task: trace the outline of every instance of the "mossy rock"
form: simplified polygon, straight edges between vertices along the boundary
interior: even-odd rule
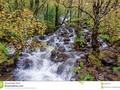
[[[100,52],[98,55],[98,58],[101,59],[105,58],[105,57],[104,53]]]
[[[102,66],[101,61],[100,62],[99,57],[98,59],[95,55],[91,54],[88,56],[88,61],[91,65],[95,65],[99,67],[100,66]]]

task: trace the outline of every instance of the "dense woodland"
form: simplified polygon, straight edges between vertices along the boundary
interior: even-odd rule
[[[39,39],[44,39],[44,35],[48,35],[48,36],[52,34],[58,29],[61,27],[69,28],[70,27],[74,28],[77,36],[74,40],[74,49],[78,52],[82,51],[84,52],[87,50],[91,50],[89,54],[84,57],[84,59],[76,61],[76,65],[73,67],[72,71],[76,73],[77,79],[75,80],[108,80],[113,81],[120,80],[120,0],[0,0],[0,80],[14,80],[12,79],[6,79],[10,77],[13,70],[16,66],[18,59],[21,55],[21,52],[26,48],[27,48],[33,51],[38,47],[44,47],[44,44],[39,42],[35,40],[30,44],[26,41],[35,36],[39,36],[41,38]],[[101,46],[101,42],[99,40],[100,37],[104,42],[108,44],[107,48],[103,49],[105,50],[100,50],[99,47]],[[85,38],[81,38],[84,34],[84,29],[90,30],[88,31],[91,32],[91,36],[86,35]],[[9,54],[9,49],[13,49],[14,48],[16,50],[14,54]],[[91,47],[87,47],[86,43],[91,40]],[[100,79],[95,79],[98,77]]]

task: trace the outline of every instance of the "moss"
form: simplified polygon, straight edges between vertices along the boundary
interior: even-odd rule
[[[91,65],[95,65],[99,67],[100,66],[102,66],[101,61],[100,62],[99,57],[98,59],[95,55],[91,54],[88,56],[88,61]]]
[[[77,37],[76,37],[74,41],[75,44],[81,44],[79,45],[84,46],[85,42],[85,40],[81,38]]]
[[[99,34],[100,38],[102,38],[104,40],[109,40],[110,39],[109,35],[105,34],[106,35],[101,34],[100,36]]]
[[[104,53],[100,52],[98,55],[98,58],[101,59],[105,58],[105,57]]]
[[[7,57],[1,52],[0,53],[0,64],[4,62],[5,61],[7,61]]]
[[[120,68],[120,57],[118,57],[117,60],[117,66],[119,66]]]

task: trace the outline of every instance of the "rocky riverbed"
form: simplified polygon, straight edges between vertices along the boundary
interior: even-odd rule
[[[79,50],[77,50],[76,46],[74,43],[74,41],[76,37],[76,33],[74,29],[73,28],[69,28],[61,27],[54,33],[50,35],[45,36],[44,39],[41,40],[38,35],[33,38],[36,42],[40,43],[44,43],[45,45],[39,47],[33,50],[25,49],[21,52],[21,56],[20,56],[16,66],[14,69],[12,67],[6,68],[7,66],[3,65],[2,72],[4,69],[4,71],[3,75],[0,76],[0,80],[11,80],[30,81],[34,80],[45,81],[68,81],[85,80],[80,78],[82,77],[80,76],[91,76],[88,74],[92,74],[90,75],[94,76],[87,80],[97,80],[104,81],[102,80],[109,81],[115,81],[120,80],[120,72],[118,71],[113,71],[113,67],[117,66],[116,57],[119,57],[120,50],[116,46],[118,45],[109,46],[109,43],[108,43],[104,41],[100,38],[98,38],[99,43],[100,41],[100,45],[99,49],[102,54],[99,55],[105,55],[104,58],[100,59],[100,61],[102,64],[102,66],[98,68],[98,67],[91,65],[93,64],[90,65],[89,59],[89,55],[90,55],[92,51],[91,42],[91,34],[92,34],[88,29],[84,28],[83,31],[82,39],[86,40],[84,46],[80,46]],[[73,70],[74,67],[77,70]],[[82,65],[83,63],[83,67]]]

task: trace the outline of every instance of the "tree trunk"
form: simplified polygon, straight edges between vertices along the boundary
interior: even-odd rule
[[[30,0],[30,10],[34,9],[33,8],[34,2],[33,0]]]
[[[70,7],[70,22],[71,24],[72,16],[72,12]]]
[[[19,1],[15,0],[15,10],[19,8],[18,3],[18,2]]]
[[[82,0],[78,0],[78,11],[77,18],[80,19],[82,16],[82,11],[79,9],[82,8],[83,2]],[[80,23],[81,25],[80,20],[78,20],[77,24],[80,25]]]
[[[95,21],[94,22],[94,26],[92,34],[92,43],[93,53],[95,54],[99,52],[99,47],[98,38],[98,34],[99,26],[100,22],[97,20]]]
[[[34,13],[34,15],[38,16],[36,15],[38,15],[39,7],[39,0],[35,0],[35,8],[36,6]]]
[[[47,25],[48,27],[48,23],[49,19],[48,21],[49,17],[48,8],[49,10],[49,4],[47,3],[46,13],[46,17]]]
[[[78,6],[78,13],[77,18],[79,19],[77,23],[77,25],[80,25],[80,18],[82,15],[82,13],[80,9],[80,6]]]
[[[59,14],[58,15],[59,10],[59,6],[56,5],[56,8],[55,13],[56,11],[55,18],[55,26],[56,26],[60,25],[58,24]]]

